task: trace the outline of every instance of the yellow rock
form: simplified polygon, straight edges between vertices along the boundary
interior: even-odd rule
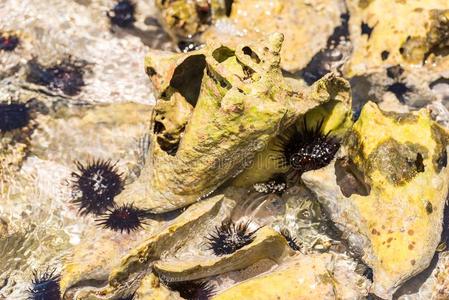
[[[345,232],[349,234],[349,242],[363,253],[363,259],[374,271],[374,280],[373,291],[380,297],[389,298],[402,283],[428,266],[438,245],[442,228],[443,212],[448,189],[447,146],[447,133],[430,118],[429,112],[424,109],[412,114],[387,113],[380,111],[374,103],[369,102],[363,109],[360,118],[354,125],[344,145],[340,155],[344,157],[324,168],[303,174],[302,178],[306,185],[316,193],[320,201],[330,213],[332,220]]]
[[[289,247],[284,237],[269,227],[262,227],[256,234],[255,240],[249,244],[231,254],[220,256],[216,256],[200,257],[189,260],[177,260],[159,261],[154,264],[154,270],[164,278],[172,279],[173,277],[177,281],[186,281],[199,279],[241,269],[248,267],[263,259],[270,259],[277,262],[289,254],[294,253]]]
[[[300,300],[321,299],[325,300],[342,299],[361,299],[368,294],[367,290],[368,286],[367,279],[353,272],[353,265],[343,262],[344,261],[341,257],[328,254],[314,254],[310,255],[299,255],[285,265],[276,270],[271,273],[259,276],[236,285],[212,298],[212,299],[217,300],[251,299],[264,300],[271,300],[275,299],[284,300]]]

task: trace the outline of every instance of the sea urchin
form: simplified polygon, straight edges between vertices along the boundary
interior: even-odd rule
[[[243,247],[251,243],[254,239],[256,233],[258,229],[251,231],[249,229],[250,222],[241,223],[237,224],[231,221],[224,221],[221,225],[215,227],[215,232],[211,234],[207,237],[209,249],[213,251],[215,255],[220,256],[230,254]]]
[[[55,274],[56,270],[52,270],[51,273],[48,269],[44,273],[40,274],[36,271],[33,271],[32,287],[28,289],[30,295],[29,300],[61,300],[60,291],[60,282],[59,284],[60,276]]]
[[[13,103],[9,104],[0,104],[0,131],[4,132],[25,127],[29,123],[30,117],[28,109],[25,104],[17,103]]]
[[[120,27],[129,27],[135,20],[134,14],[135,12],[135,4],[128,0],[120,0],[111,10],[107,12],[107,15],[113,24],[117,25]]]
[[[287,141],[285,142],[284,151],[284,157],[283,164],[288,164],[298,176],[305,172],[321,168],[329,164],[334,157],[340,146],[338,139],[329,135],[330,132],[323,134],[322,131],[323,120],[319,121],[316,126],[311,128],[307,126],[305,117],[302,130],[296,130],[292,137]]]
[[[98,215],[103,213],[109,208],[113,207],[114,203],[113,201],[115,196],[119,194],[123,189],[124,185],[122,174],[118,172],[116,165],[109,160],[105,161],[101,160],[95,160],[85,166],[79,162],[75,162],[78,172],[72,172],[72,183],[75,194],[73,202],[79,204],[79,209],[81,214],[93,213]]]
[[[143,211],[134,207],[133,204],[124,204],[124,205],[110,209],[108,211],[105,215],[98,219],[97,220],[98,224],[106,228],[116,231],[120,231],[120,233],[127,232],[128,234],[132,231],[134,231],[142,227],[143,219],[147,214]]]
[[[184,282],[173,282],[166,284],[171,290],[178,291],[181,297],[188,300],[207,300],[214,296],[215,292],[215,288],[210,282],[204,281],[186,281]]]

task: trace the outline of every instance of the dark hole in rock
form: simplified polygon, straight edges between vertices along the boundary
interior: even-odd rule
[[[354,194],[357,194],[363,196],[368,196],[370,193],[370,185],[366,181],[363,172],[359,170],[355,164],[348,158],[342,158],[336,160],[335,165],[335,172],[338,184],[342,193],[345,197],[349,197]]]
[[[29,111],[26,105],[21,103],[13,103],[9,104],[0,104],[0,131],[5,132],[25,127],[29,123],[30,119]]]
[[[163,124],[161,122],[157,121],[155,121],[154,126],[153,132],[157,134],[162,133],[162,132],[165,128]]]
[[[225,0],[225,12],[228,17],[231,15],[232,10],[233,0]]]
[[[177,47],[178,45],[179,50],[184,53],[201,49],[203,45],[195,42],[193,41],[179,41]]]
[[[213,51],[212,55],[217,62],[221,63],[230,57],[234,56],[235,54],[235,52],[229,48],[224,46],[223,46]]]
[[[18,45],[20,41],[18,37],[14,35],[5,35],[0,33],[0,50],[9,51],[13,51]]]
[[[168,141],[170,137],[168,136],[164,136],[164,138],[163,138],[159,136],[157,138],[158,145],[159,143],[160,148],[168,154],[174,156],[175,156],[179,146],[179,142],[170,143],[169,141]]]
[[[392,92],[397,98],[401,103],[405,103],[405,95],[412,90],[408,88],[407,85],[401,82],[395,82],[387,88],[387,91]]]
[[[417,172],[423,172],[425,171],[425,167],[423,163],[423,157],[421,153],[417,153],[416,160],[415,159],[415,164]]]
[[[433,211],[433,207],[431,202],[427,201],[426,204],[426,206],[425,206],[427,214],[431,214]]]
[[[146,70],[146,74],[151,77],[157,74],[156,70],[155,69],[151,67],[147,67]]]
[[[65,94],[71,96],[77,95],[85,84],[83,78],[84,72],[83,68],[88,64],[82,61],[72,61],[71,58],[64,60],[61,63],[48,67],[41,66],[34,58],[28,62],[28,68],[27,81],[36,84],[46,86],[53,90],[60,90]]]
[[[300,73],[309,86],[331,71],[339,71],[338,69],[342,64],[346,56],[349,55],[350,47],[344,47],[345,44],[349,43],[349,32],[348,23],[350,16],[349,14],[341,14],[341,25],[337,26],[331,36],[328,38],[326,48],[322,49],[316,54],[314,56],[304,69],[300,71]]]
[[[397,65],[387,68],[387,76],[392,79],[397,79],[403,74],[404,70],[400,65]]]
[[[217,74],[213,74],[209,69],[210,68],[206,68],[207,75],[217,84],[221,86],[223,88],[230,89],[230,84],[223,78]]]
[[[446,149],[443,149],[442,153],[440,155],[437,160],[438,172],[440,172],[443,168],[447,166],[447,153]]]
[[[252,50],[250,47],[247,46],[242,49],[242,50],[244,54],[250,56],[252,60],[258,64],[261,61],[257,54],[253,51]]]
[[[243,71],[245,75],[246,76],[242,79],[245,81],[248,80],[252,78],[252,75],[256,72],[251,68],[249,67],[244,65],[243,67]]]
[[[117,2],[115,6],[109,11],[108,10],[107,15],[111,22],[112,23],[120,27],[130,27],[135,21],[134,12],[135,14],[135,4],[132,2],[128,0],[122,0],[118,2]]]
[[[381,57],[384,62],[387,58],[388,59],[390,53],[387,51],[382,51],[381,53]]]
[[[361,34],[364,35],[364,34],[368,36],[368,40],[369,39],[372,33],[374,27],[370,27],[367,23],[363,22],[361,24]]]
[[[366,267],[365,271],[363,272],[363,276],[364,276],[372,282],[373,282],[373,269],[369,267]]]
[[[449,78],[444,78],[442,77],[434,81],[429,84],[430,89],[435,93],[439,95],[441,95],[441,99],[444,101],[449,101]]]
[[[205,56],[203,55],[194,55],[185,59],[175,70],[172,78],[169,84],[176,89],[193,107],[195,107],[199,96],[203,76],[206,65]]]

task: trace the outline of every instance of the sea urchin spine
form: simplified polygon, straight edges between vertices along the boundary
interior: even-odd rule
[[[285,160],[283,160],[283,164],[288,164],[293,170],[296,175],[300,175],[305,172],[321,168],[327,165],[331,162],[339,148],[340,144],[337,138],[329,136],[329,132],[325,134],[322,133],[322,127],[324,120],[319,121],[316,126],[311,128],[307,126],[305,117],[302,131],[296,131],[291,138],[291,139],[285,142],[284,151]]]
[[[215,232],[211,234],[207,237],[209,249],[213,251],[215,255],[220,256],[230,254],[245,246],[249,244],[254,240],[257,229],[253,231],[249,231],[249,226],[251,222],[248,222],[236,224],[231,221],[225,221],[219,226],[215,227]]]
[[[85,166],[79,162],[75,162],[78,172],[72,172],[72,183],[75,195],[73,202],[79,205],[79,209],[81,214],[93,213],[98,215],[104,213],[109,208],[114,206],[113,198],[122,191],[124,186],[124,181],[121,173],[118,172],[116,165],[109,160],[105,161],[101,160],[97,160],[90,163]]]
[[[51,273],[48,269],[44,273],[40,274],[36,271],[33,271],[32,287],[28,289],[29,295],[30,295],[29,300],[61,300],[60,289],[60,282],[59,284],[60,276],[55,274],[56,270],[52,270]]]
[[[288,229],[285,228],[280,231],[281,234],[286,240],[291,249],[292,249],[295,251],[299,251],[300,249],[300,248],[296,239],[297,238],[292,237],[292,236]]]
[[[166,280],[161,279],[162,283],[170,289],[170,290],[179,292],[180,296],[184,299],[191,300],[208,300],[212,298],[216,293],[214,285],[207,281],[190,281],[174,282],[170,282]]]
[[[119,231],[120,233],[127,232],[128,234],[133,231],[137,230],[142,227],[143,220],[147,214],[143,211],[134,207],[133,204],[124,204],[124,205],[110,209],[108,211],[105,215],[98,219],[97,220],[98,224],[103,226],[105,228],[110,229],[114,231]]]

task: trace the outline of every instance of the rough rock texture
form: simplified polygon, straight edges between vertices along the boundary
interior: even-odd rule
[[[354,249],[374,271],[374,279],[373,292],[381,297],[390,298],[395,290],[406,280],[424,269],[429,265],[439,241],[442,228],[443,213],[448,185],[448,175],[446,160],[447,133],[430,119],[429,114],[425,109],[413,114],[383,113],[374,103],[367,103],[363,109],[360,118],[355,124],[348,137],[341,155],[347,155],[322,169],[305,173],[302,177],[304,183],[316,193],[320,201],[330,213],[330,217],[347,236]]]
[[[363,101],[372,100],[381,101],[385,93],[394,94],[398,100],[411,106],[420,107],[434,100],[447,100],[449,95],[447,88],[447,80],[449,76],[449,58],[448,54],[449,42],[447,34],[449,30],[449,8],[446,0],[431,0],[423,2],[418,0],[402,1],[377,0],[368,1],[351,0],[347,3],[351,17],[349,23],[351,41],[353,45],[353,53],[344,68],[344,76],[351,77],[354,85],[357,100]]]
[[[159,213],[173,210],[191,204],[214,190],[225,181],[241,172],[253,159],[255,154],[282,128],[287,127],[294,122],[299,115],[320,104],[330,100],[329,93],[333,96],[339,95],[341,86],[323,83],[319,93],[313,98],[304,96],[304,91],[295,91],[284,81],[279,65],[279,54],[283,38],[282,34],[272,34],[264,41],[253,44],[244,43],[236,48],[226,46],[221,44],[211,45],[202,50],[184,55],[172,55],[152,53],[147,59],[147,72],[151,77],[159,93],[159,97],[152,120],[150,158],[139,179],[117,197],[117,201],[133,202],[138,206]]]
[[[354,273],[355,264],[341,256],[329,254],[314,254],[310,255],[298,255],[278,270],[253,278],[234,286],[213,298],[218,300],[249,299],[271,300],[271,299],[294,300],[319,299],[363,299],[368,293],[369,284],[367,279]]]
[[[281,32],[285,35],[285,42],[281,54],[281,67],[287,71],[294,72],[303,69],[316,53],[325,48],[328,37],[333,33],[334,28],[341,24],[340,16],[345,13],[345,6],[343,1],[325,0],[314,1],[302,0],[270,0],[266,1],[252,0],[238,0],[233,3],[229,18],[220,18],[200,37],[204,41],[219,39],[228,43],[237,44],[243,39],[255,40],[259,39],[268,33]],[[314,26],[310,26],[313,22]]]

